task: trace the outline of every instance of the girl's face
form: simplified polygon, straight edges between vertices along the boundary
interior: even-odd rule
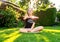
[[[27,16],[32,16],[33,12],[32,8],[31,10],[30,8],[27,13],[29,15]]]

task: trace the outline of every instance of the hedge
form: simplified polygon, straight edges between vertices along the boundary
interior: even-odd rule
[[[49,8],[42,10],[42,8],[39,12],[38,9],[35,13],[35,15],[39,17],[39,18],[36,23],[38,25],[42,25],[46,26],[49,25],[47,26],[52,25],[55,23],[56,13],[56,8],[52,7],[54,8]]]
[[[59,20],[60,22],[60,12],[57,12],[57,17]]]

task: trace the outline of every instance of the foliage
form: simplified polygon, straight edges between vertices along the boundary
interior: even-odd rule
[[[37,4],[37,9],[39,12],[42,8],[43,9],[49,8],[50,3],[49,0],[39,0]]]
[[[20,0],[18,5],[25,10],[29,9],[28,8],[28,6],[29,0],[21,0],[21,2]]]
[[[49,3],[49,0],[40,0],[42,3],[47,4]]]
[[[35,15],[39,17],[39,20],[37,20],[37,25],[53,25],[55,22],[56,12],[56,8],[52,7],[54,8],[48,8],[43,10],[37,11],[36,11]]]
[[[60,12],[57,12],[57,17],[59,20],[60,22]]]
[[[16,0],[6,0],[11,2],[14,3],[15,3]]]
[[[21,22],[18,18],[21,16],[19,13],[15,11],[11,8],[7,8],[6,10],[0,10],[0,14],[4,16],[4,17],[0,19],[1,21],[0,22],[0,26],[5,27],[3,26],[8,27],[17,27],[18,25],[19,20]],[[20,26],[24,24],[22,22],[22,24]],[[2,24],[3,24],[3,25],[2,26]]]
[[[48,5],[49,5],[49,1],[48,0],[38,0],[41,1],[41,4],[40,4],[37,2],[37,4],[38,4],[37,7],[39,8],[36,10],[36,13],[35,13],[37,16],[39,16],[39,20],[38,20],[37,25],[51,25],[54,24],[55,16],[56,16],[56,9],[55,8],[49,8],[47,9]],[[9,27],[12,26],[13,27],[13,26],[18,26],[18,23],[21,23],[23,25],[23,23],[21,22],[21,20],[20,21],[18,20],[19,16],[21,16],[22,15],[23,16],[23,14],[22,14],[21,13],[19,14],[18,12],[15,11],[16,11],[10,8],[10,9],[1,11],[1,14],[3,14],[4,16],[3,20],[0,22],[5,25],[4,26],[6,26]],[[19,6],[20,6],[20,8],[23,8],[24,10],[27,10],[28,7],[28,4],[30,0],[21,0],[18,3]],[[16,0],[13,1],[13,0],[8,0],[14,3],[16,2]],[[2,22],[4,20],[4,22]],[[50,13],[48,14],[48,13]],[[45,18],[43,19],[43,18]],[[21,15],[20,14],[21,14]],[[37,14],[38,14],[38,15]],[[13,17],[14,17],[14,18]],[[21,25],[20,26],[21,26]]]
[[[57,12],[57,14],[58,24],[60,27],[60,11]]]
[[[26,10],[28,9],[29,1],[31,0],[16,0],[18,1],[14,0],[9,0],[7,1],[13,2],[13,3],[18,5],[18,7],[19,5],[21,9],[22,7],[25,11]],[[42,3],[45,4],[45,6],[49,4],[49,0],[38,0],[37,4],[36,2],[37,6],[36,8],[40,9],[38,8]],[[39,4],[39,2],[40,2],[40,3]]]

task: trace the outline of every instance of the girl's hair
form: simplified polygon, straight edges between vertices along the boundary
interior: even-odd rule
[[[29,16],[29,15],[32,15],[33,14],[33,9],[31,8],[27,10],[27,15]],[[32,13],[31,12],[32,12]],[[30,13],[31,13],[31,14]]]

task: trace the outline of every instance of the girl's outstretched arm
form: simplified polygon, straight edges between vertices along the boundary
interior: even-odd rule
[[[23,19],[24,20],[25,20],[29,17],[28,16],[26,13]]]

